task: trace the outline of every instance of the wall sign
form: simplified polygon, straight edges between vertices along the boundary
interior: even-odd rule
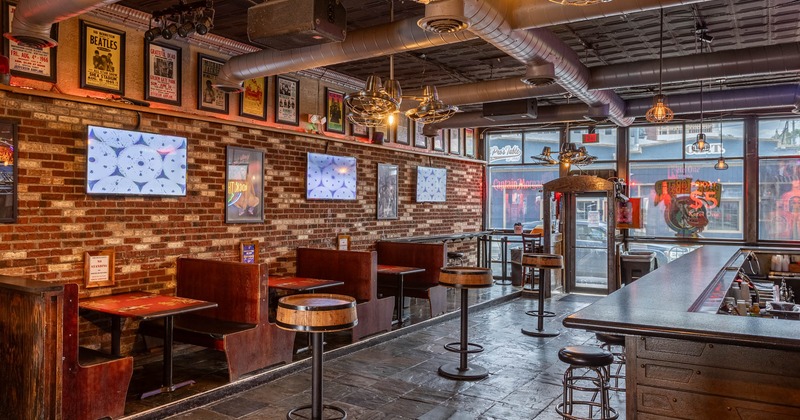
[[[55,83],[57,79],[56,76],[57,48],[38,48],[22,45],[10,40],[4,38],[4,52],[9,60],[9,67],[12,75],[32,79]],[[5,2],[4,13],[3,29],[6,34],[12,31],[11,25],[16,7],[16,3]],[[52,39],[57,40],[58,28],[58,24],[53,24],[50,35]]]
[[[654,186],[656,192],[653,205],[665,204],[664,217],[668,227],[679,236],[687,236],[694,237],[708,225],[708,211],[718,206],[721,200],[722,188],[721,183],[698,180],[693,182],[691,177],[682,179],[668,179],[657,181]]]
[[[125,32],[97,25],[81,20],[80,25],[80,34],[81,88],[124,95],[125,63]]]

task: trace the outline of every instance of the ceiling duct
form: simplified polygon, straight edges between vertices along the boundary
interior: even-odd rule
[[[787,85],[767,86],[721,91],[704,92],[702,96],[702,109],[707,112],[720,112],[739,111],[760,109],[789,108],[800,102],[800,85],[792,84]],[[699,113],[701,109],[701,97],[699,93],[670,95],[670,107],[677,113],[684,114]],[[631,117],[642,117],[652,105],[651,98],[627,100],[627,114]]]
[[[524,83],[531,86],[547,86],[555,83],[555,69],[553,63],[544,63],[536,65],[531,65],[526,68],[526,72],[523,78],[519,79]]]
[[[346,10],[339,0],[273,0],[250,7],[247,14],[247,33],[250,40],[275,49],[283,50],[327,43],[344,41],[346,34]]]
[[[463,105],[541,97],[563,95],[566,91],[560,86],[555,84],[541,87],[526,85],[520,82],[518,77],[490,80],[465,84],[437,87],[439,98],[446,103],[454,105]],[[411,89],[403,92],[409,96],[421,96],[421,89]],[[411,108],[410,102],[403,102],[403,109]]]
[[[468,28],[469,24],[464,14],[464,6],[462,0],[454,0],[452,1],[443,1],[427,4],[425,8],[425,17],[419,19],[417,23],[419,27],[427,31],[437,33],[449,33],[461,31]]]
[[[458,113],[449,119],[442,122],[425,125],[423,131],[426,136],[434,136],[439,129],[452,128],[475,127],[493,127],[556,123],[570,121],[585,121],[584,116],[590,112],[585,104],[580,103],[576,104],[538,107],[537,112],[537,117],[534,119],[527,118],[513,119],[502,121],[491,121],[483,117],[483,111],[477,111]]]
[[[13,21],[11,25],[12,31],[4,34],[5,37],[16,42],[37,48],[55,47],[59,44],[50,37],[52,24],[56,23],[75,16],[83,14],[105,5],[115,3],[120,0],[75,0],[71,1],[59,0],[21,0],[15,10]]]
[[[493,121],[504,121],[522,119],[534,120],[537,116],[537,102],[535,98],[528,98],[528,99],[500,102],[484,103],[482,107],[482,116],[488,120]]]

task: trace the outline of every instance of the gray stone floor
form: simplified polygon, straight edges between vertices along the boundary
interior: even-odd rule
[[[561,378],[566,366],[558,360],[557,353],[562,346],[580,344],[597,344],[593,334],[585,331],[565,329],[561,324],[563,317],[593,302],[597,297],[555,294],[546,304],[546,308],[557,313],[558,317],[546,319],[546,328],[562,330],[561,334],[553,338],[533,338],[520,333],[520,327],[535,328],[535,319],[523,313],[536,307],[536,299],[522,297],[469,314],[469,340],[484,346],[485,352],[470,356],[469,364],[483,366],[491,373],[486,379],[470,382],[445,379],[436,373],[442,363],[458,362],[458,355],[444,350],[443,344],[459,340],[460,321],[458,317],[431,325],[367,348],[352,352],[324,362],[324,403],[343,407],[351,419],[559,419],[554,407],[561,399]],[[284,419],[288,410],[296,406],[310,404],[311,372],[308,368],[169,418],[211,420],[234,419]],[[611,395],[612,404],[624,419],[625,393],[619,392]]]

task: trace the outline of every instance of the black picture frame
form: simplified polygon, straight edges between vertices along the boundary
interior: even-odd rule
[[[444,133],[441,129],[436,132],[436,135],[432,137],[432,150],[436,151],[445,152],[445,146]]]
[[[149,42],[145,40],[144,65],[144,100],[180,106],[182,102],[182,48],[159,42]]]
[[[449,130],[448,140],[449,146],[449,153],[455,155],[461,155],[461,128],[454,128]]]
[[[414,143],[414,147],[428,149],[428,139],[423,133],[424,124],[415,120],[413,124],[413,128],[414,136],[413,134]]]
[[[377,220],[394,220],[398,219],[398,166],[392,164],[378,163],[377,174],[377,192],[376,196],[377,202],[376,209],[376,213]]]
[[[16,223],[18,214],[18,200],[17,196],[18,188],[18,150],[17,127],[15,123],[5,120],[0,120],[0,223]]]
[[[226,146],[225,223],[262,223],[264,219],[264,152],[260,150],[230,146]]]
[[[57,48],[38,48],[21,45],[4,37],[3,42],[3,53],[9,60],[9,68],[12,76],[43,81],[53,83],[57,82]],[[13,14],[16,7],[16,2],[3,1],[3,33],[11,33],[11,24],[13,20]],[[58,23],[54,23],[51,28],[50,37],[54,40],[58,41]]]
[[[404,116],[400,116],[397,120],[395,132],[395,142],[398,144],[409,145],[412,137],[411,132],[411,120]]]
[[[125,32],[80,20],[80,88],[84,89],[123,95],[125,86]]]
[[[464,154],[466,157],[475,158],[475,128],[464,128]]]
[[[343,134],[345,133],[346,116],[344,99],[345,93],[337,90],[326,87],[325,90],[325,104],[326,116],[325,131],[334,133]]]
[[[369,131],[369,127],[364,126],[356,124],[350,122],[350,132],[352,136],[363,139],[369,139],[370,137]]]
[[[299,126],[299,80],[280,75],[276,77],[275,108],[275,120],[277,123]]]
[[[260,77],[252,79],[244,80],[243,89],[239,96],[239,116],[245,117],[262,121],[267,121],[267,116],[268,108],[267,104],[268,100],[268,77]]]
[[[223,60],[200,53],[197,53],[197,109],[214,113],[229,114],[229,99],[227,94],[221,90],[213,88],[213,84],[219,72],[224,64]]]

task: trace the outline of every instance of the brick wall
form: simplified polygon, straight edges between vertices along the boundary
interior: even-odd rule
[[[0,224],[0,274],[15,275],[47,281],[83,283],[84,252],[112,248],[116,249],[115,287],[81,291],[83,296],[141,289],[164,293],[174,292],[175,259],[182,255],[238,261],[240,241],[258,240],[261,246],[260,261],[269,263],[271,275],[293,273],[295,247],[333,247],[337,232],[351,235],[354,250],[371,249],[377,239],[481,230],[483,166],[479,163],[411,153],[398,148],[390,148],[276,132],[240,123],[143,112],[94,103],[33,95],[4,90],[0,92],[0,118],[18,123],[19,157],[19,215],[17,224]],[[188,193],[181,198],[89,196],[85,194],[86,125],[101,125],[188,137]],[[257,224],[225,224],[224,219],[225,148],[228,144],[265,151],[265,222]],[[358,198],[354,201],[306,201],[305,196],[306,151],[356,157],[358,175]],[[376,176],[378,162],[396,164],[399,168],[399,220],[376,221]],[[417,165],[448,168],[447,203],[415,203]],[[83,325],[82,342],[96,342],[91,325]],[[133,341],[128,333],[123,349]]]

